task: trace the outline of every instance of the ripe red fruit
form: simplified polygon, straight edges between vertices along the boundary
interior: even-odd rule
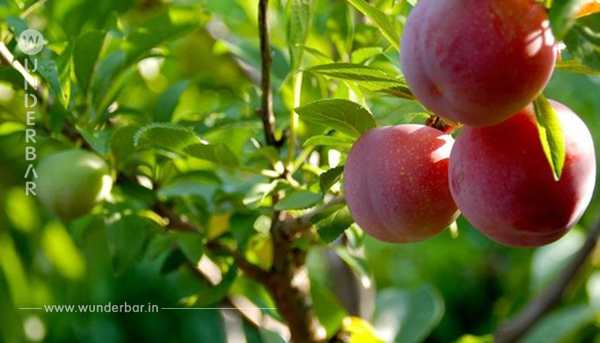
[[[407,82],[417,99],[428,109],[445,118],[474,126],[486,126],[501,122],[531,103],[540,93],[550,78],[556,59],[557,51],[545,9],[540,3],[530,0],[421,0],[413,10],[404,29],[401,52],[402,69]]]
[[[478,229],[495,241],[510,246],[538,246],[548,244],[562,237],[579,219],[590,201],[595,183],[596,169],[594,147],[591,135],[582,120],[567,107],[551,100],[563,128],[566,147],[566,158],[561,179],[556,181],[542,148],[532,106],[528,107],[501,124],[483,128],[465,127],[457,139],[452,150],[450,160],[450,187],[453,197],[464,216]]]
[[[354,145],[348,157],[344,170],[344,182],[346,202],[353,217],[363,230],[377,239],[388,242],[413,242],[423,240],[436,234],[448,227],[456,218],[458,213],[448,187],[448,158],[453,142],[452,137],[438,130],[422,125],[398,125],[400,126],[375,128],[364,134]]]

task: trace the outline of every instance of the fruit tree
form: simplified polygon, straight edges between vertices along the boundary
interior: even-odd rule
[[[600,193],[596,187],[600,131],[600,1],[587,0],[0,0],[0,343],[24,342],[391,343],[600,343]]]

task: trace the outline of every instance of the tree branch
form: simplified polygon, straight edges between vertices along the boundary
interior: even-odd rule
[[[206,247],[210,250],[217,253],[223,253],[233,257],[236,264],[246,275],[263,284],[267,284],[271,276],[269,272],[250,262],[238,251],[214,241],[212,241],[207,243]]]
[[[272,276],[268,287],[277,304],[278,310],[284,318],[290,329],[292,341],[296,343],[307,343],[322,342],[325,338],[325,332],[314,314],[312,307],[312,298],[310,292],[310,281],[306,264],[306,251],[293,245],[293,241],[285,233],[282,226],[283,222],[279,222],[274,225],[271,230],[273,249],[273,259]]]
[[[221,244],[215,241],[211,241],[206,244],[206,248],[216,253],[223,253],[232,257],[239,268],[249,277],[263,284],[267,283],[270,274],[265,270],[256,265],[251,263],[241,254],[236,250]],[[174,230],[186,232],[200,232],[201,230],[190,222],[184,217],[182,217],[176,213],[168,206],[158,201],[153,210],[162,217],[168,219],[168,223],[167,227]]]
[[[570,262],[552,285],[549,286],[543,294],[533,301],[515,318],[500,327],[494,335],[494,343],[511,343],[516,342],[526,334],[532,328],[549,312],[559,304],[565,296],[566,292],[582,269],[595,247],[597,246],[600,235],[600,220],[589,232],[586,240],[583,246],[575,253]]]
[[[271,87],[271,72],[272,58],[269,33],[269,16],[268,12],[269,2],[268,0],[259,0],[258,19],[260,43],[262,65],[261,66],[261,79],[262,103],[260,113],[263,124],[265,137],[267,145],[276,146],[278,143],[274,136],[275,128],[275,120],[273,110]]]

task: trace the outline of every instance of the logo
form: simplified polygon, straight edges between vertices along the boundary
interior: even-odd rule
[[[41,33],[34,29],[28,29],[23,31],[19,37],[18,42],[18,46],[20,50],[24,53],[28,55],[34,55],[40,52],[44,45],[44,39]]]

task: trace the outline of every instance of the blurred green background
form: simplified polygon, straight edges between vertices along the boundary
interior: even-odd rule
[[[263,206],[250,207],[245,200],[256,193],[255,185],[269,185],[264,177],[219,170],[212,165],[161,154],[138,152],[116,144],[103,149],[106,137],[89,123],[107,119],[123,141],[131,138],[138,127],[156,120],[166,111],[172,122],[189,126],[212,142],[225,142],[238,155],[259,166],[267,152],[255,149],[252,140],[261,139],[260,123],[254,113],[259,103],[257,82],[260,59],[255,0],[74,0],[18,1],[0,0],[0,39],[15,52],[12,36],[28,27],[42,31],[48,44],[39,57],[49,71],[43,78],[51,83],[51,98],[69,91],[70,97],[56,113],[44,104],[37,105],[38,157],[73,145],[61,135],[43,130],[56,130],[63,120],[78,125],[86,140],[98,151],[104,151],[118,171],[133,170],[145,162],[164,165],[173,159],[174,170],[205,172],[182,183],[166,183],[163,196],[186,198],[191,213],[221,235],[225,230],[243,241],[254,261],[269,263],[269,250],[265,245]],[[128,184],[115,187],[112,200],[75,222],[63,224],[33,198],[24,196],[25,149],[22,81],[4,64],[0,66],[0,342],[224,342],[233,324],[222,311],[160,311],[156,313],[51,313],[17,308],[67,304],[153,304],[163,307],[180,307],[180,300],[207,288],[179,269],[164,266],[175,257],[164,248],[165,236],[150,216],[129,213],[144,208],[146,192]],[[578,227],[556,243],[536,249],[505,248],[487,239],[461,218],[456,231],[447,231],[421,244],[387,245],[364,236],[356,227],[346,233],[342,243],[312,248],[308,263],[313,281],[324,288],[323,306],[335,309],[341,306],[329,293],[336,293],[349,312],[371,321],[384,341],[441,343],[455,341],[465,334],[486,336],[546,287],[585,240],[585,233],[599,217],[600,194],[598,190]],[[279,135],[288,126],[294,91],[289,78],[294,68],[305,68],[333,61],[354,62],[399,74],[399,57],[371,22],[343,0],[314,0],[312,20],[300,67],[292,58],[288,40],[289,10],[285,1],[271,1],[274,99]],[[566,302],[537,326],[522,342],[600,343],[600,252],[594,252],[591,264],[576,281]],[[412,102],[324,78],[318,74],[303,73],[301,104],[331,96],[367,103],[379,125],[424,121],[423,109]],[[600,77],[556,71],[544,94],[569,106],[586,121],[600,153]],[[59,69],[70,43],[92,32],[108,32],[87,90],[81,77],[67,87]],[[240,275],[230,286],[229,293],[245,295],[259,305],[273,306],[272,299],[257,285]],[[399,29],[412,5],[407,1],[373,1]],[[320,168],[327,169],[343,162],[348,147],[327,147],[320,150]],[[245,339],[249,342],[274,342],[270,336],[244,323]],[[298,132],[300,142],[324,131],[323,127],[301,122]],[[314,171],[302,170],[298,178],[309,185],[316,182]],[[34,6],[25,18],[18,17]],[[218,224],[219,213],[226,223]],[[126,230],[131,237],[118,236]]]

